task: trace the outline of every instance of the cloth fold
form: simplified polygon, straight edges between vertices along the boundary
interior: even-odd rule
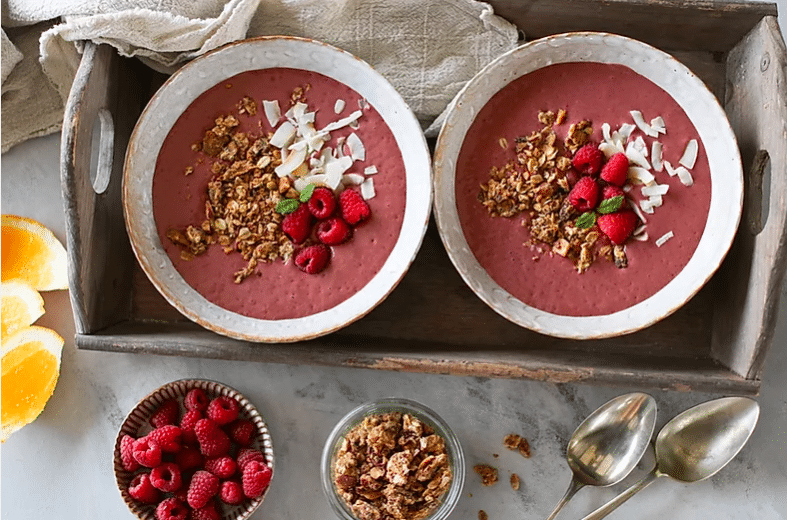
[[[57,18],[57,22],[41,33],[38,53],[20,48],[26,58],[39,59],[41,68],[62,98],[51,106],[51,112],[60,117],[78,65],[80,44],[85,40],[112,45],[122,56],[137,57],[159,71],[172,72],[185,62],[229,42],[253,36],[286,35],[306,37],[330,43],[365,60],[389,80],[405,99],[429,134],[435,135],[440,126],[432,124],[466,82],[490,61],[518,44],[517,28],[496,15],[488,4],[474,0],[193,0],[58,0],[3,0],[3,27],[9,30],[9,38],[3,37],[2,151],[28,137],[57,130],[59,124],[52,125],[50,118],[18,117],[11,110],[25,110],[24,106],[6,103],[6,84],[15,74],[19,75],[17,89],[37,90],[35,73],[14,70],[6,81],[6,62],[13,65],[17,55],[13,53],[14,33],[25,34],[31,32],[9,28]]]

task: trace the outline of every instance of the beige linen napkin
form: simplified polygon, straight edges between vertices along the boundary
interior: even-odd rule
[[[138,57],[156,69],[171,72],[183,63],[223,44],[250,36],[282,34],[312,38],[336,45],[367,61],[389,80],[405,99],[425,128],[429,126],[466,82],[489,61],[516,46],[518,39],[517,28],[495,15],[489,4],[471,0],[205,0],[60,0],[4,0],[3,27],[21,26],[44,20],[61,19],[40,36],[40,57],[31,49],[23,49],[9,29],[9,35],[26,59],[38,57],[44,72],[64,99],[68,94],[78,63],[79,42],[86,40],[113,45],[122,56]],[[34,70],[19,70],[24,59],[3,83],[2,118],[2,151],[30,137],[56,131],[62,121],[63,102],[50,102],[48,112],[33,112],[30,107],[6,102],[6,82],[19,75],[17,87],[33,97],[41,84]],[[6,42],[3,38],[3,72],[5,76]],[[436,135],[437,124],[427,130]]]

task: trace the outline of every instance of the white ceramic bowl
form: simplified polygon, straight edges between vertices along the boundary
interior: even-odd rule
[[[262,37],[234,43],[200,57],[176,72],[153,97],[140,117],[130,141],[125,163],[123,189],[126,225],[134,252],[146,274],[165,299],[190,319],[218,333],[243,340],[261,342],[291,342],[309,339],[332,332],[362,317],[383,300],[395,287],[407,271],[421,245],[430,215],[432,198],[431,163],[428,149],[418,122],[402,98],[388,82],[367,64],[347,52],[317,41],[288,37]],[[393,133],[402,155],[406,173],[406,197],[404,218],[399,236],[391,253],[381,269],[369,282],[350,298],[330,309],[297,319],[265,320],[244,316],[213,304],[186,283],[171,262],[160,241],[152,209],[152,186],[157,158],[163,142],[179,116],[203,92],[228,78],[243,72],[276,67],[285,67],[317,72],[347,85],[366,99],[380,114]]]
[[[670,55],[641,42],[613,34],[580,32],[552,36],[526,44],[501,56],[478,73],[456,97],[439,136],[434,159],[435,185],[435,212],[439,232],[451,260],[464,280],[479,297],[498,313],[517,324],[540,333],[572,339],[603,338],[634,332],[668,316],[689,300],[713,275],[732,243],[741,215],[743,191],[742,167],[736,139],[723,110],[716,99],[700,79]],[[460,225],[455,198],[455,169],[465,135],[479,112],[495,94],[517,78],[549,65],[568,62],[598,62],[624,65],[661,87],[680,105],[697,130],[705,148],[710,165],[712,192],[707,223],[693,257],[675,278],[651,297],[624,310],[603,316],[575,317],[558,315],[537,309],[518,300],[493,280],[476,259],[469,247]]]

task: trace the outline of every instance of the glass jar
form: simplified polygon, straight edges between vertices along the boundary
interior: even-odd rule
[[[386,398],[360,405],[351,411],[340,420],[329,435],[323,449],[321,461],[321,479],[324,492],[332,508],[339,518],[346,520],[358,520],[336,489],[333,469],[335,457],[341,448],[343,439],[348,432],[369,416],[395,412],[412,415],[430,427],[444,440],[452,477],[449,487],[439,499],[438,504],[424,520],[445,520],[457,504],[461,495],[465,477],[465,461],[461,446],[457,438],[445,421],[432,410],[418,402],[402,398]]]

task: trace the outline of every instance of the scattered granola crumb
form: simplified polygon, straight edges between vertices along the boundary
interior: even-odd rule
[[[189,166],[185,168],[184,175],[189,176],[187,175],[191,175],[194,171],[194,170],[193,166]]]
[[[439,499],[450,486],[452,475],[444,440],[427,425],[411,415],[395,412],[365,417],[363,422],[348,432],[336,457],[333,469],[335,483],[340,496],[350,507],[359,520],[378,520],[383,518],[395,520],[417,520],[427,517],[439,503]]]
[[[478,515],[478,520],[488,520],[488,514],[483,510],[479,510]]]
[[[499,454],[495,453],[494,453],[491,455],[495,458],[498,458],[499,456]]]
[[[511,450],[518,450],[520,454],[527,458],[531,458],[531,452],[529,442],[524,438],[519,435],[515,434],[508,434],[504,439],[504,443],[505,447]]]
[[[510,477],[510,484],[513,490],[517,491],[520,487],[520,478],[516,473],[512,473]]]
[[[499,144],[503,150],[508,148],[508,142],[506,138],[505,137],[501,137],[499,140]]]
[[[498,473],[497,469],[491,466],[484,464],[481,464],[474,466],[474,471],[481,476],[483,486],[491,486],[498,481]]]

